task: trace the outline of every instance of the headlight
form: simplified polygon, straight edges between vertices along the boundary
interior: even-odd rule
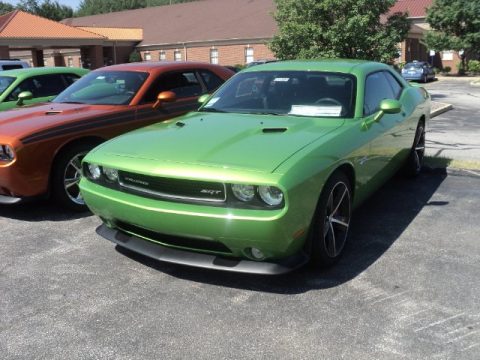
[[[15,153],[13,149],[10,145],[0,145],[0,161],[13,161],[15,158]]]
[[[249,185],[233,184],[232,186],[231,184],[232,191],[236,198],[241,201],[246,202],[253,200],[253,199],[255,195],[255,189],[253,185]]]
[[[95,164],[89,164],[87,165],[88,173],[88,177],[89,177],[93,180],[99,180],[102,172],[100,166],[99,166]]]
[[[104,173],[107,178],[108,179],[113,182],[117,182],[118,178],[118,172],[116,169],[108,168],[104,167],[103,170]]]
[[[262,200],[267,204],[271,206],[277,206],[281,204],[283,200],[283,194],[281,190],[276,187],[270,186],[259,186],[258,189],[259,194]]]

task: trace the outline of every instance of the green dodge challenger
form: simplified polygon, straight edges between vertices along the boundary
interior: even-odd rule
[[[100,145],[84,158],[81,191],[88,206],[105,223],[96,230],[100,235],[120,246],[162,261],[206,268],[252,273],[271,274],[285,273],[310,261],[320,267],[332,266],[339,258],[345,245],[353,209],[401,168],[412,176],[420,172],[424,153],[426,124],[430,113],[430,97],[423,88],[411,86],[386,65],[372,62],[347,60],[279,62],[256,66],[237,74],[203,102],[199,110],[169,121],[142,128]],[[175,101],[173,94],[158,101]]]

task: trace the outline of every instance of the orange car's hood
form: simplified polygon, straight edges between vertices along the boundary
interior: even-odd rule
[[[0,112],[0,140],[8,138],[11,139],[18,139],[42,130],[85,119],[94,117],[103,116],[126,109],[127,106],[121,105],[112,106],[110,105],[93,105],[65,103],[42,103],[31,106],[13,109],[11,110]]]

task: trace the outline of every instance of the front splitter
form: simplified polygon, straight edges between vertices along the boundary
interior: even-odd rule
[[[145,240],[136,236],[124,233],[118,230],[112,229],[103,224],[96,229],[97,233],[104,238],[122,247],[143,255],[160,261],[188,266],[232,272],[268,275],[278,275],[290,272],[302,266],[308,262],[309,258],[303,253],[288,257],[277,262],[272,262],[254,261],[242,259],[235,259],[208,254],[192,252],[188,251],[170,248]]]

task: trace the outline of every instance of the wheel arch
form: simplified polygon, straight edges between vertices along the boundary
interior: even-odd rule
[[[335,173],[340,171],[346,175],[350,183],[351,191],[351,193],[352,203],[355,195],[355,188],[356,176],[354,168],[352,164],[347,162],[345,162],[334,168],[329,175],[327,179],[327,180]]]
[[[66,151],[71,148],[80,144],[88,143],[96,146],[100,144],[106,140],[99,136],[86,136],[77,138],[68,141],[63,144],[57,150],[51,163],[50,167],[48,185],[49,183],[49,192],[51,192],[52,181],[52,177],[55,166],[58,162],[59,157]]]

